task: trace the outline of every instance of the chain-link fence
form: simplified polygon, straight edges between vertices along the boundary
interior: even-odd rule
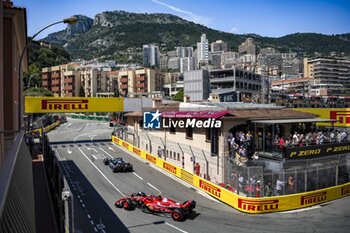
[[[135,132],[131,127],[116,131],[116,136],[146,151],[170,162],[189,171],[193,171],[194,174],[217,183],[221,180],[223,168],[223,163],[219,160],[217,156],[211,156],[210,151],[191,145],[175,142],[167,139],[163,131],[154,131],[150,132],[144,131]]]
[[[350,154],[344,154],[340,155],[336,155],[324,158],[313,159],[294,161],[280,162],[268,160],[249,162],[244,167],[227,157],[226,169],[232,172],[226,172],[225,180],[229,188],[238,194],[246,196],[255,197],[285,195],[310,191],[321,189],[350,182],[349,174],[350,174]]]

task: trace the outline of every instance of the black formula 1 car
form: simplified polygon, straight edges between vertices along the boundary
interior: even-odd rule
[[[176,221],[182,221],[188,216],[194,213],[193,209],[196,207],[196,203],[194,200],[190,200],[186,201],[182,204],[167,198],[161,196],[147,195],[143,192],[133,193],[130,197],[124,197],[120,199],[115,202],[115,206],[119,208],[123,208],[127,210],[132,210],[136,208],[140,208],[142,212],[152,214],[159,215],[167,217],[172,217]]]
[[[109,159],[107,158],[103,160],[104,164],[109,166],[112,170],[112,171],[116,173],[117,172],[131,172],[133,171],[133,167],[132,164],[125,162],[122,158],[118,157],[118,158]]]

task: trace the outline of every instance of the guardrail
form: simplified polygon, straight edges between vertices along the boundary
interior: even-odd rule
[[[222,187],[200,177],[190,172],[170,163],[134,146],[131,144],[119,138],[112,136],[112,142],[128,150],[152,164],[157,166],[166,171],[192,185],[202,190],[217,199],[225,203],[242,212],[255,214],[262,213],[267,213],[285,211],[304,208],[338,199],[343,197],[350,196],[350,183],[345,184],[310,192],[301,193],[289,195],[260,198],[251,198],[238,195]]]
[[[109,121],[109,117],[103,116],[96,116],[92,115],[92,116],[87,115],[71,114],[69,116],[75,119],[93,120],[104,121]]]
[[[44,127],[44,132],[48,132],[52,130],[58,126],[59,124],[60,126],[60,122],[58,121],[56,122],[55,122],[52,124],[48,126]],[[42,128],[37,128],[39,129],[35,129],[30,132],[32,133],[39,132],[41,137],[42,135]]]

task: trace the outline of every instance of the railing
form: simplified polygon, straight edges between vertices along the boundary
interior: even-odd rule
[[[1,132],[2,136],[5,134],[10,134],[13,139],[11,142],[7,140],[8,146],[5,152],[5,158],[0,168],[0,232],[35,232],[35,223],[34,196],[33,183],[32,164],[31,157],[24,141],[24,132],[10,131]]]

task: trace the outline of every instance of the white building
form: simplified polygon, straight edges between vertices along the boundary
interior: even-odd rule
[[[186,71],[195,70],[196,68],[196,61],[195,57],[183,57],[185,58],[180,58],[180,72],[183,73]]]
[[[153,44],[149,44],[147,45],[143,45],[143,66],[148,67],[153,67],[151,66],[158,67],[159,67],[160,63],[160,56],[159,47]]]
[[[201,62],[209,63],[208,62],[209,58],[208,54],[209,52],[208,43],[208,39],[206,38],[206,34],[202,34],[201,39],[201,41],[197,43],[197,56],[199,64]]]

